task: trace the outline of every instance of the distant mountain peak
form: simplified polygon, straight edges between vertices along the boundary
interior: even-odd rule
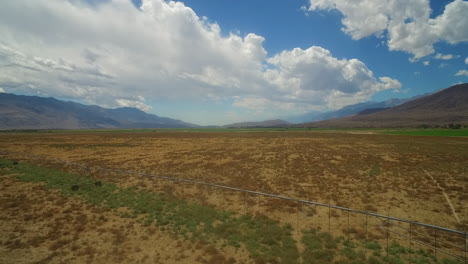
[[[356,115],[344,117],[338,119],[319,121],[305,124],[310,127],[326,127],[330,128],[361,127],[414,127],[426,125],[433,126],[441,126],[452,123],[464,124],[468,125],[468,83],[455,85],[428,95],[415,99],[391,108],[364,111]]]
[[[123,128],[179,128],[198,127],[195,125],[178,120],[176,120],[147,113],[139,109],[130,107],[124,107],[113,109],[104,108],[94,105],[84,105],[79,103],[62,101],[52,97],[47,97],[30,96],[0,93],[0,129],[64,129]]]
[[[422,96],[417,96],[409,98],[402,99],[394,98],[383,101],[368,101],[342,107],[342,108],[337,110],[325,112],[312,112],[297,116],[286,118],[286,120],[292,123],[303,123],[330,119],[341,118],[347,116],[356,114],[367,109],[373,109],[386,108],[393,107]]]

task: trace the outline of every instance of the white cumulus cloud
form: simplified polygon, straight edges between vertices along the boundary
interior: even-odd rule
[[[271,83],[277,86],[282,100],[286,102],[308,102],[319,105],[324,104],[331,108],[337,108],[369,99],[374,94],[380,91],[388,89],[397,89],[401,88],[401,84],[396,80],[386,77],[381,77],[378,81],[364,63],[356,59],[340,59],[333,57],[330,51],[320,47],[314,46],[305,50],[298,48],[288,51],[284,51],[268,59],[268,62],[276,67],[266,71],[265,76]]]
[[[429,0],[357,0],[353,1],[343,0],[310,0],[309,11],[337,9],[344,15],[342,22],[344,26],[342,30],[356,40],[373,35],[380,37],[386,36],[388,40],[387,44],[390,50],[395,50],[404,51],[413,54],[415,60],[434,53],[434,49],[433,44],[440,41],[445,41],[451,44],[468,41],[468,15],[468,1],[456,0],[446,5],[443,13],[435,18],[430,18],[431,10]]]
[[[468,70],[460,70],[454,75],[457,76],[468,76]]]
[[[115,100],[118,106],[121,107],[132,107],[137,108],[144,111],[148,111],[152,109],[152,107],[147,105],[144,103],[145,99],[141,96],[137,96],[134,100],[124,99],[117,99]]]
[[[455,56],[451,54],[446,54],[446,55],[439,53],[437,53],[434,58],[436,59],[443,60],[450,60],[454,58]]]
[[[135,8],[129,0],[112,0],[91,4],[83,0],[18,0],[3,2],[0,13],[0,87],[5,87],[9,92],[40,94],[80,100],[108,107],[135,107],[148,111],[153,100],[167,100],[232,101],[234,106],[249,109],[274,109],[335,108],[369,99],[373,94],[386,89],[398,89],[402,86],[398,81],[388,77],[376,77],[364,63],[357,59],[340,59],[333,56],[330,51],[320,47],[287,50],[269,57],[263,46],[264,37],[251,33],[244,36],[237,33],[223,33],[219,25],[199,16],[189,7],[180,2],[159,0],[144,0],[140,9]]]

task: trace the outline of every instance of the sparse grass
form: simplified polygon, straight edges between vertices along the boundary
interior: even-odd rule
[[[375,251],[380,251],[382,249],[381,245],[377,242],[373,241],[365,241],[364,244],[365,248]]]
[[[411,250],[402,246],[395,242],[389,247],[388,255],[382,251],[382,247],[378,242],[362,240],[352,240],[335,238],[326,233],[314,229],[310,229],[303,232],[302,242],[305,249],[302,255],[303,263],[341,263],[345,264],[354,263],[367,263],[371,264],[386,263],[400,264],[411,263],[421,263],[431,264],[436,263],[434,256],[422,250]],[[456,264],[462,264],[463,262],[451,259],[439,259],[439,263]]]
[[[467,178],[463,166],[468,154],[464,138],[432,137],[419,137],[349,134],[329,131],[305,132],[264,132],[216,133],[171,132],[162,129],[147,133],[115,133],[111,129],[104,133],[53,134],[5,135],[0,138],[0,144],[5,151],[19,152],[42,155],[91,167],[100,167],[152,173],[162,175],[193,179],[247,189],[276,192],[289,191],[288,196],[328,201],[332,192],[332,202],[344,206],[376,212],[390,202],[390,215],[406,219],[405,211],[412,212],[416,220],[424,222],[426,216],[447,227],[463,230],[455,227],[456,221],[445,222],[444,199],[431,199],[433,183],[428,181],[422,167],[436,177],[443,177],[446,191],[456,202],[465,203],[468,196],[459,189],[452,189],[452,185],[462,187]],[[102,172],[100,179],[130,186],[134,185],[134,177],[116,177],[110,173]],[[375,164],[381,170],[377,177],[370,179],[369,173]],[[409,209],[404,211],[395,210],[404,201]],[[182,197],[181,188],[175,187],[175,196]],[[222,202],[211,198],[208,202],[219,206]],[[226,200],[229,210],[237,210],[234,202],[231,207]],[[286,211],[292,209],[282,206],[276,211]],[[423,201],[421,209],[415,208],[419,201]],[[466,208],[460,208],[460,214],[466,214]],[[130,144],[135,147],[128,147],[118,144]],[[393,196],[398,197],[398,201],[390,200]],[[433,208],[441,208],[437,213]]]
[[[16,162],[0,159],[0,169],[16,175],[18,179],[30,182],[44,183],[44,187],[58,190],[65,196],[78,198],[96,206],[109,209],[127,208],[121,216],[131,218],[135,218],[146,226],[149,230],[157,226],[172,230],[182,236],[196,241],[222,243],[235,247],[244,247],[258,263],[296,263],[300,262],[309,263],[435,263],[434,257],[423,250],[411,251],[395,242],[389,248],[388,255],[378,242],[361,240],[350,240],[332,236],[314,229],[303,231],[301,241],[305,251],[299,254],[298,243],[292,236],[293,227],[278,222],[264,216],[238,216],[232,212],[215,209],[197,204],[191,203],[161,194],[134,188],[122,188],[114,184],[103,182],[101,186],[95,186],[93,179],[61,171],[36,166],[21,162]],[[115,236],[111,242],[118,247],[126,238],[124,233],[114,232]],[[210,262],[215,263],[224,258],[210,247]],[[83,215],[78,215],[72,220],[83,225],[89,220]],[[18,247],[22,245],[20,240],[12,238],[11,247]],[[442,263],[453,264],[462,263],[452,260],[438,260]],[[60,248],[61,243],[52,243],[50,249]],[[75,191],[71,190],[71,185],[79,185],[79,189]]]
[[[227,244],[236,247],[244,246],[253,257],[267,262],[296,263],[299,255],[296,243],[291,234],[292,227],[264,217],[254,217],[249,215],[238,217],[233,213],[179,200],[159,194],[133,188],[121,188],[113,184],[103,182],[101,186],[95,186],[91,178],[56,170],[36,166],[21,162],[14,166],[12,161],[0,160],[0,169],[7,169],[9,173],[16,174],[17,178],[23,181],[44,183],[47,188],[56,189],[66,196],[79,198],[93,205],[112,209],[127,208],[127,212],[121,215],[125,217],[142,217],[145,225],[155,224],[161,226],[167,226],[177,233],[194,240],[205,241],[212,241],[225,240]],[[117,233],[114,242],[117,246],[125,239],[121,234]],[[81,222],[86,221],[85,217],[78,217],[76,221]],[[78,190],[73,191],[71,185],[81,186]]]
[[[458,137],[467,137],[468,135],[468,129],[421,129],[419,130],[406,130],[390,131],[382,132],[382,134],[391,135],[401,135],[420,136],[437,136]]]
[[[305,250],[302,257],[304,263],[331,263],[335,257],[338,243],[333,237],[326,233],[320,232],[314,229],[303,232],[302,243],[304,244]]]
[[[369,176],[374,177],[380,174],[380,166],[378,164],[374,164],[370,170],[369,172]]]
[[[134,145],[122,143],[118,144],[81,144],[77,143],[79,144],[50,144],[49,147],[65,149],[82,148],[88,148],[92,149],[103,148],[111,148],[130,147],[134,147]]]

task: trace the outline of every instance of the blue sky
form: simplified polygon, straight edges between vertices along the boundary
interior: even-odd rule
[[[468,54],[468,46],[466,42],[454,45],[442,42],[435,44],[437,53],[458,55],[461,57],[449,61],[439,60],[433,60],[430,56],[417,63],[412,63],[408,60],[411,55],[400,51],[391,51],[382,43],[383,39],[372,36],[356,41],[341,31],[343,15],[337,11],[304,12],[300,7],[308,5],[308,1],[300,0],[288,1],[284,0],[276,1],[263,1],[195,0],[185,0],[185,4],[190,7],[200,16],[206,16],[211,21],[218,23],[226,35],[233,30],[243,35],[253,32],[267,38],[263,45],[269,54],[274,54],[298,47],[305,49],[313,45],[325,47],[331,51],[338,58],[357,58],[365,63],[377,75],[395,76],[402,84],[403,88],[401,92],[387,91],[379,92],[372,96],[371,100],[381,101],[393,98],[404,98],[432,92],[445,88],[457,83],[468,81],[466,76],[453,76],[457,71],[466,67],[464,60]],[[443,13],[445,6],[452,1],[430,1],[432,12],[431,17],[436,17]],[[421,61],[429,61],[429,66],[424,66]],[[141,1],[134,1],[136,6],[140,5]],[[204,106],[205,110],[209,112],[210,106]],[[214,108],[219,110],[224,108],[219,106]],[[223,109],[234,110],[228,107]],[[171,111],[170,106],[167,111]]]
[[[156,114],[204,125],[220,125],[232,122],[262,120],[298,114],[310,111],[326,111],[369,100],[380,100],[409,97],[435,91],[468,80],[468,38],[467,1],[417,1],[377,0],[366,4],[362,1],[331,0],[255,1],[208,0],[198,1],[168,2],[160,0],[133,1],[133,5],[119,0],[38,1],[30,3],[20,0],[2,4],[0,15],[0,35],[5,36],[0,42],[0,91],[47,96],[110,107],[132,106]]]
[[[453,76],[459,69],[466,68],[464,61],[468,54],[468,43],[464,42],[454,45],[441,42],[435,44],[437,53],[459,55],[459,58],[448,61],[434,60],[429,56],[418,63],[412,63],[408,60],[411,56],[407,53],[399,51],[389,51],[387,47],[380,43],[385,40],[372,36],[356,41],[341,31],[342,25],[341,20],[343,16],[339,11],[321,11],[304,13],[300,8],[307,5],[309,1],[299,0],[262,1],[196,0],[185,0],[185,4],[195,10],[199,16],[206,16],[211,20],[218,23],[225,32],[240,31],[242,35],[253,32],[267,38],[263,45],[270,55],[298,47],[305,49],[313,45],[321,46],[329,50],[338,58],[357,58],[365,63],[378,76],[384,75],[397,78],[402,84],[404,92],[396,93],[386,91],[376,94],[372,99],[379,100],[384,100],[390,97],[402,98],[435,91],[459,82],[468,82],[466,76]],[[430,4],[432,11],[431,17],[435,17],[443,13],[445,6],[452,1],[433,1]],[[423,66],[422,61],[430,60],[430,66]]]

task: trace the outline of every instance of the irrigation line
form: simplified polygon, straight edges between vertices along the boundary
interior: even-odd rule
[[[441,244],[445,244],[451,246],[453,248],[459,249],[459,250],[463,251],[465,250],[464,247],[458,246],[460,245],[455,245],[445,241],[437,240],[439,241],[437,241],[439,245]]]
[[[416,240],[417,242],[417,239],[422,237],[430,239],[434,238],[435,240],[434,244],[438,244],[440,249],[442,244],[448,245],[454,248],[463,252],[465,251],[464,247],[450,243],[446,241],[442,240],[436,238],[437,236],[436,230],[441,230],[439,229],[433,228],[434,232],[435,232],[434,235],[428,235],[427,233],[419,232],[412,230],[412,226],[410,222],[410,228],[408,229],[405,228],[397,225],[390,225],[387,220],[383,220],[380,218],[376,218],[382,221],[384,221],[384,223],[380,225],[376,225],[378,229],[386,230],[390,226],[402,229],[402,230],[409,231],[410,249],[412,240]],[[407,239],[409,238],[396,231],[389,231],[395,234],[398,234],[403,237]],[[443,247],[449,249],[451,248],[445,247]],[[424,245],[428,246],[427,244]],[[435,248],[434,246],[431,247]]]
[[[410,222],[409,227],[409,234],[410,248],[410,252],[412,248],[412,226]]]
[[[439,248],[438,247],[438,251],[448,255],[456,258],[463,261],[464,261],[468,260],[462,256],[458,255],[452,253]],[[413,238],[412,242],[415,243],[422,245],[429,248],[435,249],[436,248],[432,245],[425,243],[421,241],[415,240]],[[388,232],[396,234],[407,239],[411,239],[409,237],[403,234],[399,233],[395,231],[388,230]],[[466,255],[466,252],[465,253]]]
[[[329,211],[328,218],[328,226],[329,232],[327,233],[331,234],[331,206],[329,203],[328,207]]]
[[[434,229],[434,253],[436,261],[437,263],[437,229]]]
[[[393,227],[397,227],[403,230],[411,232],[413,234],[417,234],[413,237],[419,238],[423,237],[428,238],[433,238],[434,236],[429,235],[426,233],[422,232],[418,232],[411,229],[412,228],[408,229],[402,227],[396,226]],[[444,240],[437,239],[437,244],[444,244],[458,249],[462,251],[464,250],[464,247],[459,245],[453,244]]]
[[[350,232],[350,211],[348,211],[347,218],[347,236],[349,240]]]
[[[389,227],[387,224],[386,229],[386,254],[388,257],[389,251]]]
[[[412,239],[410,237],[398,232],[390,230],[385,230],[391,233],[395,234],[413,242],[424,246],[430,248],[435,249],[435,246],[433,245],[428,244],[418,240]],[[464,258],[459,255],[454,254],[440,249],[439,247],[437,251],[442,252],[453,257],[455,257],[461,260],[464,260]],[[377,227],[381,228],[383,227],[379,226]]]
[[[299,233],[300,228],[301,230],[300,225],[300,212],[301,214],[300,210],[299,205],[300,207],[300,203],[298,201],[296,213],[296,218],[297,222],[296,224],[298,233],[297,231],[298,235]]]
[[[248,193],[244,193],[244,215],[247,215],[247,208],[246,205],[247,207],[246,203],[246,199],[245,201],[247,194]]]
[[[366,236],[366,240],[368,240],[368,215],[364,215],[366,216],[366,222],[365,220],[366,225],[366,229],[365,232]]]
[[[299,199],[273,194],[249,190],[217,184],[208,183],[196,180],[185,179],[168,176],[163,176],[145,173],[115,169],[104,168],[95,166],[93,168],[105,171],[112,172],[117,172],[127,174],[131,174],[151,178],[156,178],[174,181],[179,182],[190,183],[198,185],[209,186],[216,188],[252,194],[255,196],[260,196],[276,198],[284,200],[299,202],[306,204],[308,204],[336,209],[361,214],[372,216],[379,218],[383,218],[387,220],[391,220],[400,222],[409,223],[415,225],[438,229],[448,232],[455,233],[460,235],[467,236],[468,234],[464,232],[447,228],[399,218],[358,210],[353,209],[334,205]],[[85,168],[89,169],[90,167],[75,163],[61,160],[57,159],[53,159],[62,163],[74,165]]]
[[[297,202],[308,205],[312,205],[324,207],[328,207],[329,211],[329,230],[330,228],[331,208],[344,211],[367,215],[375,217],[383,221],[389,222],[390,220],[404,223],[408,223],[411,225],[421,226],[436,229],[455,234],[461,235],[468,239],[468,233],[456,230],[424,223],[373,213],[334,205],[299,199],[273,194],[243,189],[235,187],[209,183],[196,180],[184,179],[175,177],[158,175],[140,172],[124,170],[105,168],[96,166],[92,167],[87,166],[73,162],[70,162],[54,158],[47,157],[43,155],[36,155],[23,153],[0,151],[0,153],[5,155],[12,154],[33,157],[33,159],[55,161],[59,163],[80,167],[88,171],[92,169],[109,172],[118,173],[122,173],[128,175],[136,175],[152,179],[156,178],[183,183],[189,183],[201,186],[209,186],[215,188],[250,194],[256,196],[268,197]],[[460,257],[444,251],[440,252],[459,258]],[[434,247],[416,240],[415,242],[427,246]],[[395,233],[394,231],[390,231],[387,225],[387,232]],[[387,220],[382,220],[381,218],[385,219]],[[465,238],[465,244],[467,243]],[[465,250],[465,256],[467,251]]]
[[[417,234],[415,236],[417,239],[419,235],[419,237],[423,237],[430,238],[434,236],[430,236],[422,232],[416,232],[410,228],[409,229],[394,225],[393,227],[399,228],[410,233],[411,237],[413,234]],[[464,246],[456,245],[446,241],[438,239],[437,242],[437,243],[440,247],[442,243],[443,244],[451,246],[453,248],[454,248],[458,249],[462,251],[464,250]],[[396,232],[398,231],[393,231]]]
[[[467,256],[468,248],[468,234],[465,233],[465,264],[466,264],[468,260]]]

